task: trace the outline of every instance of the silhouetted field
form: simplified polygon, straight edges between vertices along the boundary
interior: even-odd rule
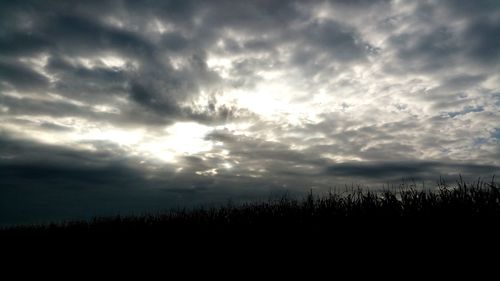
[[[239,204],[229,204],[217,207],[177,210],[161,213],[137,216],[122,216],[97,218],[87,221],[72,221],[40,225],[19,226],[3,229],[3,234],[83,234],[106,233],[147,233],[165,235],[185,235],[234,233],[267,235],[276,233],[297,235],[315,233],[329,233],[337,235],[356,235],[360,237],[393,234],[404,232],[413,236],[443,234],[444,229],[450,233],[494,230],[500,217],[500,186],[493,181],[486,182],[481,180],[468,184],[461,179],[450,186],[441,180],[433,190],[421,190],[414,184],[405,184],[392,191],[373,192],[366,189],[353,189],[346,193],[331,193],[324,195],[316,195],[311,193],[303,199],[282,198],[259,202]]]

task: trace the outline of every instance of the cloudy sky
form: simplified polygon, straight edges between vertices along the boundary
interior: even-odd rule
[[[403,177],[434,182],[441,176],[463,175],[488,177],[500,171],[500,6],[499,0],[469,1],[336,0],[330,1],[209,1],[205,0],[159,1],[6,1],[0,3],[0,224],[28,222],[130,212],[221,202],[229,198],[247,200],[262,198],[285,191],[324,189],[351,183],[370,183],[375,186],[391,182],[399,183]]]

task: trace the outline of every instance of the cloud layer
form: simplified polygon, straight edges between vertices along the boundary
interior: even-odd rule
[[[0,224],[123,212],[133,212],[184,205],[224,201],[228,198],[253,199],[291,190],[324,189],[353,182],[380,184],[399,181],[403,176],[432,182],[442,175],[489,176],[500,171],[500,5],[495,1],[399,1],[395,0],[359,1],[127,1],[3,1],[0,5],[0,165]]]

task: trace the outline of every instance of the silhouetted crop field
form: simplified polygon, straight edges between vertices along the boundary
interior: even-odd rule
[[[364,233],[378,229],[411,228],[417,231],[428,228],[436,229],[448,227],[467,227],[469,232],[472,225],[486,222],[490,227],[494,227],[500,217],[500,187],[494,180],[488,181],[479,180],[468,184],[461,179],[455,183],[450,185],[440,180],[435,188],[426,190],[419,188],[414,184],[404,184],[395,190],[375,192],[365,189],[352,188],[348,193],[331,193],[320,195],[310,193],[302,199],[296,199],[285,197],[266,201],[240,204],[228,204],[217,207],[174,210],[162,213],[134,216],[101,217],[86,221],[71,221],[40,225],[29,225],[12,227],[1,230],[4,234],[41,233],[113,233],[118,232],[137,233],[159,233],[173,235],[179,234],[240,232],[245,233],[272,233],[276,231],[291,233],[331,232],[336,233],[360,231]]]

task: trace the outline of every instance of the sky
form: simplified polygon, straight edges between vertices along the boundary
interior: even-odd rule
[[[115,214],[128,214],[236,200],[256,200],[283,193],[339,188],[352,183],[379,187],[412,178],[417,182],[436,182],[440,176],[454,180],[458,174],[471,178],[489,177],[500,172],[500,2],[496,0],[404,1],[400,0],[264,1],[198,0],[134,1],[16,1],[2,0],[0,4],[0,224],[27,223]]]

